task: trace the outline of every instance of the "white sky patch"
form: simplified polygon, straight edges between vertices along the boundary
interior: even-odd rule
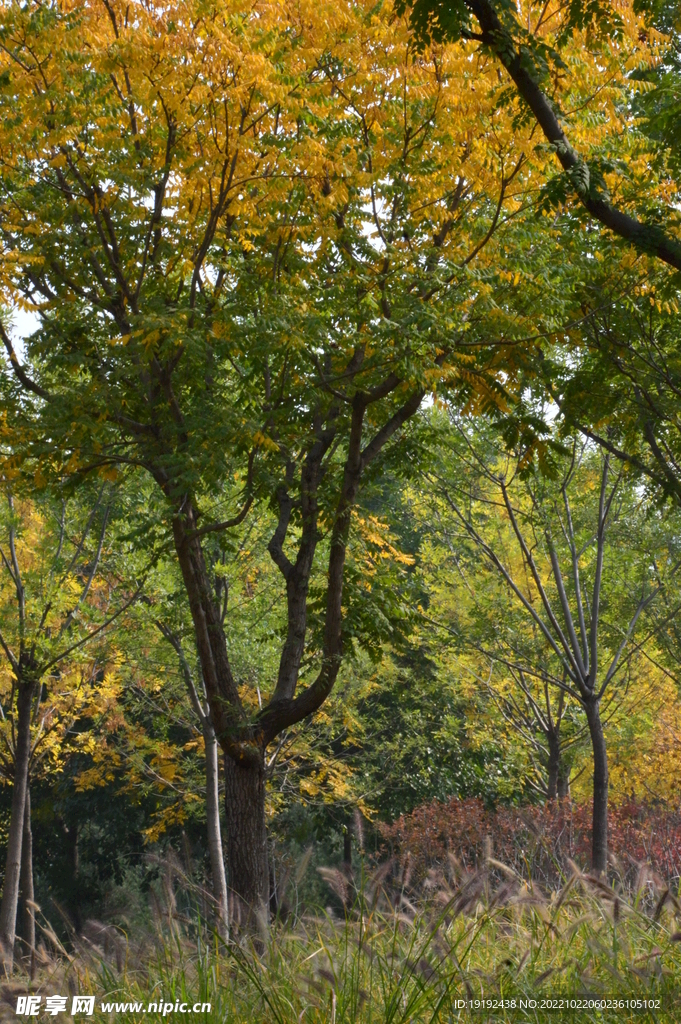
[[[8,332],[20,359],[24,358],[24,340],[41,327],[41,320],[37,313],[27,310],[19,309],[15,307],[12,311],[8,325],[7,323]]]
[[[523,394],[522,398],[527,404],[531,408],[544,419],[544,421],[550,425],[555,423],[560,413],[560,407],[550,398],[545,398],[533,402],[531,396],[531,392],[527,389]]]

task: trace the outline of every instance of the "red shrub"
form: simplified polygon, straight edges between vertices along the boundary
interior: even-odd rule
[[[588,869],[591,835],[591,805],[565,802],[543,806],[503,807],[488,812],[479,799],[453,799],[446,803],[432,802],[402,816],[390,825],[379,825],[384,842],[384,852],[402,858],[409,851],[413,880],[423,876],[429,868],[445,861],[450,852],[467,868],[473,868],[482,857],[485,840],[489,836],[494,858],[514,867],[520,875],[553,884],[569,869],[568,860],[573,860],[583,868]],[[681,813],[641,804],[630,803],[611,807],[609,815],[609,845],[613,866],[624,880],[632,882],[644,862],[670,883],[678,880],[681,873]]]

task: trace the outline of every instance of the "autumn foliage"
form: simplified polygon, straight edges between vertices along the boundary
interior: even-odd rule
[[[500,807],[489,811],[480,799],[454,799],[446,803],[435,801],[420,807],[389,825],[379,825],[384,851],[401,861],[411,881],[421,880],[430,869],[443,865],[452,855],[465,870],[478,867],[487,855],[513,868],[522,876],[556,884],[562,874],[571,874],[571,861],[584,868],[588,866],[591,835],[591,804],[566,801],[520,807]],[[645,874],[656,874],[669,883],[678,883],[681,873],[681,815],[678,811],[642,803],[628,802],[610,808],[609,833],[611,865],[623,880],[640,888]]]
[[[483,878],[513,870],[515,889],[554,889],[590,864],[589,885],[656,891],[681,880],[681,632],[681,473],[679,279],[681,190],[676,153],[681,123],[680,23],[665,0],[221,0],[53,0],[0,0],[0,835],[9,823],[0,912],[0,964],[9,975],[15,957],[34,969],[37,942],[34,907],[52,900],[74,943],[92,916],[129,928],[112,910],[112,889],[137,893],[143,921],[161,861],[172,866],[179,847],[203,894],[221,939],[261,933],[293,892],[305,914],[318,903],[302,877],[311,858],[350,893],[365,851],[359,816],[397,820],[379,825],[378,872],[394,864],[397,889],[428,885],[446,869]],[[334,991],[332,1020],[349,1019]]]

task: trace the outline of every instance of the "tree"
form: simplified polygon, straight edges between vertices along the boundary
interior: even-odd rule
[[[356,713],[363,727],[356,741],[357,749],[350,752],[356,777],[355,783],[369,807],[384,821],[390,821],[434,799],[481,797],[488,805],[499,800],[519,798],[523,792],[523,781],[511,757],[506,757],[502,745],[486,737],[480,742],[470,736],[470,726],[481,710],[461,681],[461,675],[429,656],[436,645],[431,635],[429,644],[418,645],[415,641],[399,653],[387,652],[372,678],[372,684],[359,701]]]
[[[472,647],[519,676],[524,697],[536,704],[535,715],[542,717],[533,689],[536,684],[561,692],[581,708],[586,718],[593,755],[592,869],[599,873],[607,870],[608,761],[601,706],[615,688],[624,686],[623,670],[648,637],[632,642],[639,622],[663,588],[672,582],[678,565],[670,561],[673,542],[660,527],[640,536],[641,546],[635,556],[636,519],[641,516],[641,499],[623,473],[613,474],[608,455],[600,459],[585,443],[576,443],[567,464],[554,464],[555,482],[531,469],[521,452],[513,459],[492,448],[480,448],[462,423],[458,451],[461,458],[468,449],[471,474],[458,478],[446,464],[432,478],[440,507],[445,509],[486,563],[530,628],[518,630],[514,620],[494,613],[490,621],[486,596],[472,592],[473,619],[482,617],[485,627],[472,633]],[[626,523],[628,554],[615,559],[618,532]],[[664,576],[651,571],[651,561],[665,562]],[[617,622],[609,618],[608,610],[616,608]],[[461,623],[462,643],[470,642]],[[524,680],[532,674],[536,679],[532,687]]]
[[[555,195],[573,195],[591,217],[642,252],[649,253],[677,270],[681,269],[681,243],[678,236],[678,217],[671,203],[650,215],[636,188],[628,188],[622,160],[621,137],[613,154],[596,153],[592,159],[582,157],[570,142],[563,125],[571,120],[561,109],[556,94],[565,67],[562,50],[578,35],[583,47],[600,50],[602,56],[614,55],[619,67],[620,82],[627,82],[627,64],[638,49],[638,58],[648,61],[655,52],[656,30],[645,23],[646,3],[622,7],[608,2],[557,4],[526,5],[527,30],[521,24],[517,7],[499,0],[403,0],[402,6],[412,8],[411,20],[420,38],[459,41],[477,40],[483,53],[491,54],[506,70],[524,107],[532,114],[563,169],[562,180],[551,182]],[[596,100],[602,96],[599,114],[615,121],[627,117],[627,102],[608,110],[608,101],[603,94],[611,85],[611,70],[604,61],[600,67],[599,84],[587,92],[584,107],[593,115]],[[665,163],[659,148],[648,156],[647,167],[661,173],[661,185],[678,193],[673,166]],[[673,104],[668,104],[661,125],[669,140],[678,114]],[[669,32],[671,7],[663,3],[664,17],[657,19]],[[634,206],[649,214],[646,220],[640,220],[626,208]],[[621,194],[612,202],[613,183]],[[678,12],[672,16],[671,24],[678,28]],[[663,218],[668,227],[659,226]],[[617,167],[618,179],[612,174]]]
[[[265,823],[265,749],[282,731],[314,714],[332,691],[342,660],[344,624],[355,618],[344,580],[353,513],[361,484],[429,391],[444,379],[467,400],[489,406],[513,385],[525,348],[486,347],[480,319],[494,304],[485,277],[504,218],[522,209],[534,166],[546,157],[531,150],[530,130],[487,116],[497,81],[494,67],[484,73],[491,89],[473,90],[467,53],[440,46],[415,54],[406,22],[367,6],[332,4],[285,8],[265,0],[255,10],[231,3],[209,18],[191,3],[134,10],[117,2],[52,9],[49,15],[17,4],[8,6],[3,28],[4,171],[0,199],[4,221],[2,279],[7,304],[20,302],[37,311],[43,326],[27,341],[25,366],[7,341],[12,378],[5,381],[6,403],[14,418],[14,461],[29,457],[79,476],[134,465],[155,481],[157,498],[153,543],[171,543],[183,580],[214,729],[224,753],[229,886],[255,912],[267,902],[268,877]],[[239,694],[206,559],[206,541],[243,523],[256,500],[269,504],[275,515],[269,548],[287,596],[286,626],[277,673],[261,710],[252,711]],[[313,606],[308,598],[322,558],[325,582]]]
[[[0,769],[6,780],[11,780],[13,791],[2,900],[0,907],[0,938],[6,970],[12,971],[20,877],[27,911],[26,932],[30,949],[34,944],[34,927],[28,902],[33,900],[29,775],[52,762],[52,771],[58,770],[70,746],[77,751],[81,737],[66,737],[75,720],[87,713],[94,701],[96,666],[81,663],[84,646],[102,634],[131,602],[130,594],[116,607],[115,583],[108,578],[106,535],[115,501],[111,488],[105,484],[90,495],[92,501],[55,500],[48,495],[32,503],[16,497],[6,483],[6,507],[2,520],[0,596],[0,645],[4,654],[3,677]]]
[[[617,458],[644,475],[665,494],[681,495],[677,430],[673,413],[679,386],[675,342],[678,282],[669,269],[681,269],[678,210],[679,188],[678,130],[679,118],[679,6],[666,2],[643,2],[623,7],[606,2],[527,6],[523,13],[500,0],[418,0],[407,3],[418,39],[476,40],[481,51],[499,62],[510,77],[524,113],[532,114],[564,171],[546,182],[543,190],[545,207],[563,226],[555,233],[564,266],[574,259],[583,276],[579,285],[573,278],[561,281],[561,304],[573,305],[560,333],[551,337],[557,359],[543,365],[542,383],[565,417],[566,432],[581,430]],[[633,246],[637,253],[623,257],[607,234],[594,235],[598,224]],[[546,331],[544,317],[539,318],[529,336]],[[580,102],[574,101],[574,79],[582,79]],[[594,66],[583,56],[589,52],[601,55]],[[579,58],[572,48],[578,39],[585,53]],[[577,229],[586,214],[590,219],[583,234]],[[540,283],[547,269],[537,267]],[[509,98],[501,91],[500,106]]]
[[[545,672],[532,670],[530,675],[515,665],[504,665],[515,686],[494,685],[491,681],[494,669],[493,662],[485,688],[503,717],[522,738],[529,748],[531,758],[541,782],[539,792],[550,801],[568,799],[570,795],[570,750],[581,737],[584,730],[569,730],[570,718],[564,689],[552,694]]]

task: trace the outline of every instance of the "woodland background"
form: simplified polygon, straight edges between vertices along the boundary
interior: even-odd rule
[[[121,936],[147,936],[166,927],[193,948],[206,927],[259,962],[270,936],[320,914],[364,932],[366,893],[394,925],[408,912],[416,936],[436,898],[469,921],[500,906],[523,930],[525,909],[539,921],[578,879],[599,928],[612,929],[615,971],[620,905],[644,916],[654,952],[627,951],[631,984],[659,985],[675,975],[681,869],[681,549],[679,135],[681,121],[678,5],[661,1],[508,3],[494,0],[400,3],[104,3],[3,3],[0,19],[0,279],[4,357],[0,379],[0,846],[7,848],[0,922],[4,964],[35,974],[56,955],[119,956]],[[444,1004],[428,971],[405,950],[402,973],[435,1020]],[[309,1013],[340,1020],[340,985],[333,980],[331,1002],[310,996]],[[239,960],[247,982],[275,1020],[288,1015]],[[595,972],[587,937],[574,984]],[[347,1019],[360,1019],[366,999],[352,992]]]

